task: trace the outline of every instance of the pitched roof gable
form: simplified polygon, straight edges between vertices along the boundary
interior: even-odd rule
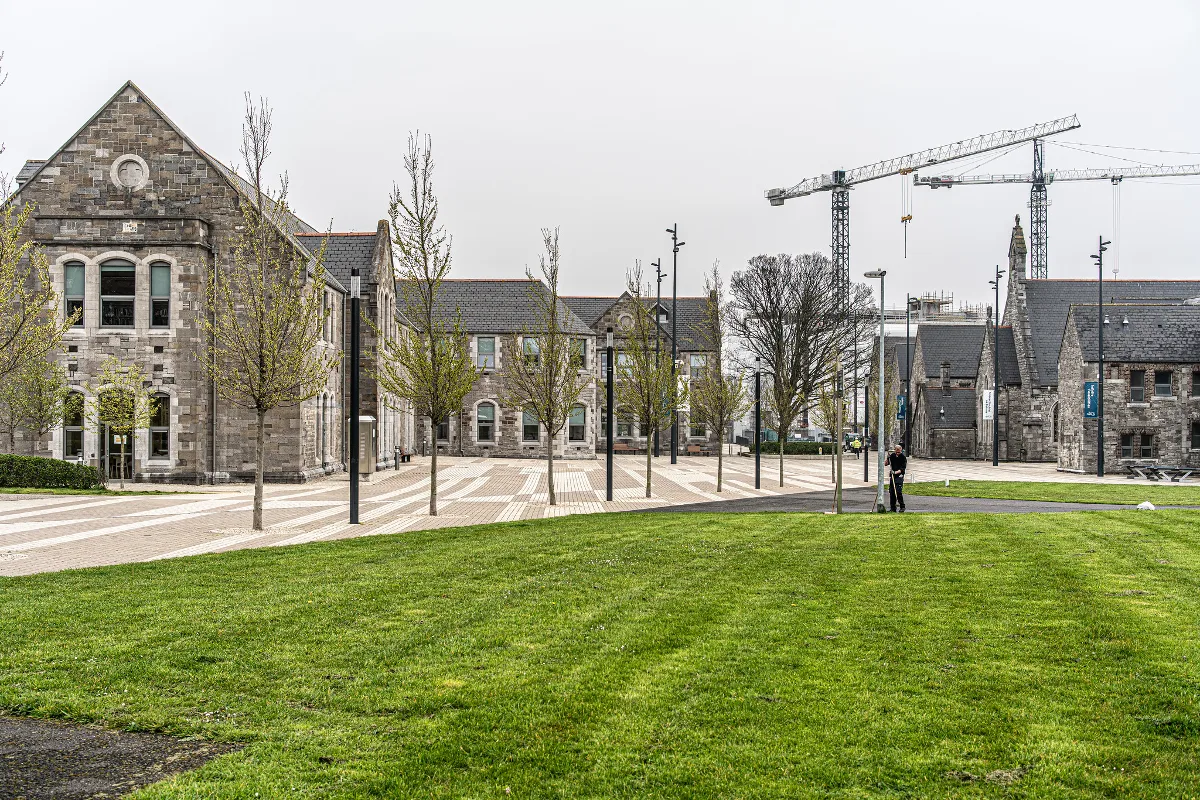
[[[470,333],[516,334],[535,330],[539,324],[536,306],[530,302],[530,292],[548,292],[541,280],[516,279],[448,279],[442,282],[437,298],[438,315],[448,323],[457,314],[464,329]],[[559,302],[564,332],[571,334],[590,335],[594,330],[573,312],[561,296]]]
[[[950,362],[949,378],[977,379],[985,332],[983,323],[962,324],[926,322],[918,327],[917,339],[926,373],[926,379],[940,379],[942,362]]]
[[[1104,328],[1104,353],[1106,362],[1200,364],[1200,305],[1113,304],[1104,306],[1109,322]],[[1094,305],[1073,305],[1067,322],[1074,325],[1084,362],[1098,361],[1098,308]]]

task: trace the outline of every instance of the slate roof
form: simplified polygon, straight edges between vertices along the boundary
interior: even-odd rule
[[[932,429],[970,429],[976,424],[976,391],[972,388],[951,388],[949,396],[939,387],[926,387],[923,400],[926,404],[926,417]]]
[[[997,346],[999,370],[1001,385],[1008,386],[1021,386],[1021,379],[1014,338],[1013,329],[1009,326],[1001,326],[998,330]]]
[[[332,274],[344,287],[349,287],[351,282],[351,268],[355,266],[359,267],[364,284],[374,282],[373,257],[377,241],[376,232],[329,233],[324,256],[324,264],[327,274]],[[315,257],[320,250],[325,234],[300,233],[296,235],[302,246]]]
[[[40,170],[43,165],[48,162],[45,160],[27,160],[17,174],[15,180],[18,187],[27,182],[30,178]]]
[[[1104,310],[1110,321],[1104,328],[1104,353],[1106,361],[1132,363],[1200,363],[1200,305],[1153,305],[1139,304],[1106,305]],[[1084,361],[1097,362],[1097,327],[1098,309],[1093,305],[1074,305],[1068,319],[1073,322],[1080,341]]]
[[[961,324],[924,322],[918,327],[917,339],[926,371],[926,378],[941,380],[941,363],[950,362],[950,378],[977,379],[985,331],[983,323]]]
[[[519,333],[536,328],[539,322],[535,305],[530,302],[530,291],[547,292],[541,281],[522,279],[451,279],[443,282],[437,299],[439,313],[448,323],[457,311],[464,329],[471,333]],[[563,314],[563,328],[568,334],[593,334],[592,330],[560,297],[559,306]]]
[[[566,296],[560,297],[584,323],[594,328],[601,316],[618,301],[618,297]]]
[[[676,321],[679,350],[687,352],[711,350],[703,331],[704,327],[704,311],[707,299],[705,296],[687,297],[676,297]],[[562,297],[562,299],[585,323],[593,328],[598,335],[604,332],[595,327],[600,318],[623,297]],[[665,296],[662,300],[662,307],[669,313],[671,309],[671,299]],[[642,298],[648,310],[652,313],[655,300],[650,298]],[[665,334],[669,337],[671,330],[670,320],[662,327]]]
[[[1034,384],[1041,386],[1058,386],[1058,360],[1068,314],[1072,305],[1096,304],[1097,299],[1097,281],[1082,280],[1042,279],[1025,281],[1026,306],[1036,373]],[[1143,281],[1106,281],[1104,283],[1104,303],[1142,303],[1181,304],[1192,298],[1200,297],[1200,281],[1147,280]]]
[[[910,361],[915,355],[916,341],[915,337],[911,338],[906,349],[905,344],[905,337],[899,336],[885,336],[885,358],[891,356],[896,361],[899,378],[903,381],[908,373]]]

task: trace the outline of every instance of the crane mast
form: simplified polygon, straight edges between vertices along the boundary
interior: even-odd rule
[[[837,170],[802,181],[789,187],[769,189],[765,194],[771,206],[781,206],[788,200],[824,191],[832,192],[832,235],[833,289],[843,310],[849,299],[849,191],[858,184],[984,153],[1071,130],[1080,126],[1077,116],[1073,115],[1017,130],[1002,130],[849,170]]]

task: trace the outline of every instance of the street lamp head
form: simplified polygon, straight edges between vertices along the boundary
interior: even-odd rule
[[[614,342],[613,329],[611,326],[608,326],[606,334],[606,343],[609,348],[613,347]]]
[[[886,274],[886,270],[872,270],[864,273],[864,277],[871,279],[883,279]]]

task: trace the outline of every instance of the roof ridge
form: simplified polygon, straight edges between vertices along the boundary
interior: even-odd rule
[[[377,236],[378,231],[350,231],[346,232],[338,231],[329,231],[327,232],[304,232],[292,234],[296,236],[319,237],[328,236],[369,236],[373,237]]]

